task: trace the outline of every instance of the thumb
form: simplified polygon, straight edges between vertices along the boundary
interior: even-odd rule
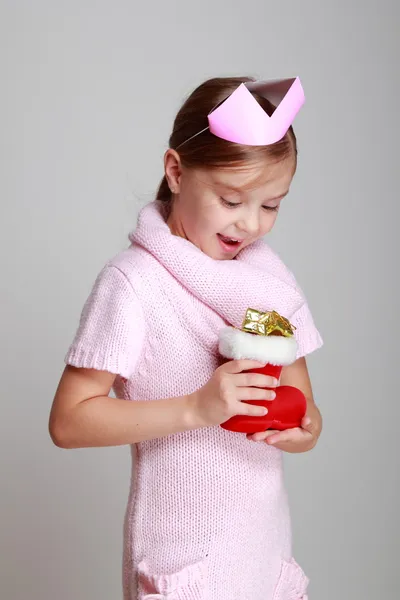
[[[305,430],[311,433],[313,433],[314,429],[314,426],[309,416],[306,415],[302,420],[301,427]]]

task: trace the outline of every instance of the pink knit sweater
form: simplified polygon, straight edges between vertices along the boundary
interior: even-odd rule
[[[308,580],[292,556],[289,509],[283,480],[281,451],[266,444],[250,442],[244,434],[230,432],[216,426],[176,434],[133,445],[131,489],[125,518],[124,553],[124,600],[305,600]],[[266,243],[259,241],[246,248],[233,261],[218,261],[209,257],[185,239],[172,235],[161,214],[157,202],[152,202],[142,209],[135,232],[130,236],[131,246],[111,260],[100,273],[83,310],[78,330],[65,362],[75,366],[106,370],[116,374],[115,391],[118,397],[130,400],[154,400],[192,393],[206,383],[221,362],[218,352],[218,334],[222,327],[229,325],[240,326],[247,307],[265,311],[274,309],[290,319],[296,328],[299,358],[321,346],[321,338],[315,327],[305,299],[293,276]]]

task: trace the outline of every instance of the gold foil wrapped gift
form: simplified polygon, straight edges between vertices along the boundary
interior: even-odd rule
[[[263,313],[254,309],[248,308],[242,326],[242,331],[264,336],[273,335],[281,335],[287,337],[293,336],[295,327],[285,318],[275,311],[267,312]]]

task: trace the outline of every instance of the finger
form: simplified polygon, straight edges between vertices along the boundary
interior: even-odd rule
[[[282,431],[280,431],[273,435],[268,438],[267,443],[272,445],[278,443],[292,442],[295,441],[296,437],[296,429],[298,430],[298,428],[295,429],[289,429]]]
[[[226,372],[233,374],[241,373],[242,371],[264,367],[266,363],[254,360],[246,359],[236,360],[230,361],[224,364],[221,368]]]
[[[238,402],[238,406],[235,412],[236,415],[257,416],[264,416],[268,413],[268,409],[262,406],[248,404],[244,402]]]
[[[303,429],[311,433],[314,433],[314,429],[315,429],[314,425],[311,419],[311,418],[306,415],[302,420],[301,425],[302,429]]]
[[[253,373],[243,373],[241,374],[236,374],[234,378],[235,385],[239,387],[259,387],[263,388],[270,387],[276,387],[279,383],[278,379],[268,375]]]
[[[264,441],[269,437],[279,432],[276,430],[271,429],[265,431],[259,432],[252,434],[248,434],[247,436],[248,440],[260,442],[258,441]]]
[[[237,388],[237,394],[238,400],[242,401],[243,400],[268,400],[270,401],[276,399],[276,393],[274,390],[270,390],[261,388],[256,388],[251,387],[247,388]]]
[[[268,438],[267,443],[271,445],[285,443],[297,443],[303,441],[305,437],[311,437],[311,433],[307,432],[300,428],[291,428],[293,429],[288,429]]]

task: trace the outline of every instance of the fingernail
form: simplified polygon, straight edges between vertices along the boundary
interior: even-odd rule
[[[271,390],[270,395],[271,399],[275,399],[276,397],[276,392],[272,391]]]
[[[273,385],[276,386],[279,384],[279,380],[275,378],[273,378]]]
[[[264,414],[265,416],[268,412],[268,409],[266,408],[264,408],[263,416]]]

